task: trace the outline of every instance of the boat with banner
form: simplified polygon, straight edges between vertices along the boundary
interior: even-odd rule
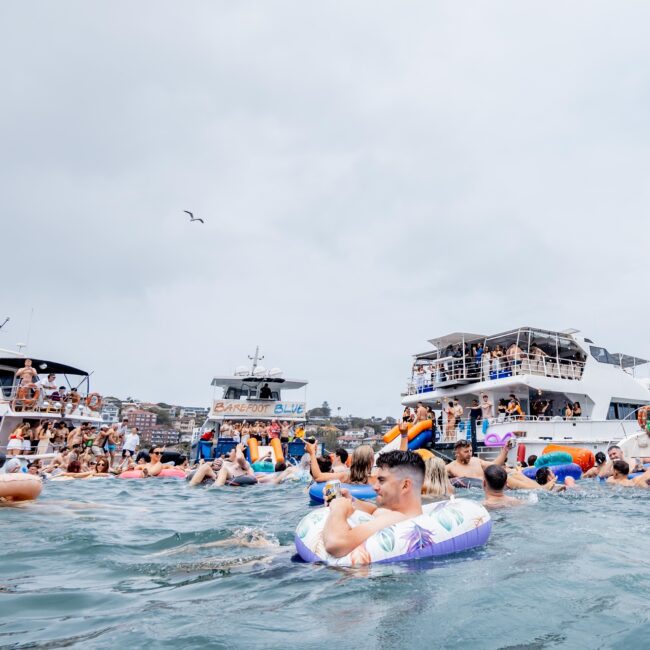
[[[580,334],[578,330],[553,331],[530,327],[522,327],[493,335],[482,335],[458,332],[430,339],[433,349],[414,355],[412,374],[402,400],[403,405],[414,407],[419,401],[440,413],[436,447],[450,451],[459,438],[472,439],[477,452],[513,436],[521,446],[520,457],[530,454],[540,455],[549,444],[586,448],[595,452],[640,433],[637,412],[650,403],[648,372],[650,366],[646,359],[619,353],[610,353],[605,347]]]
[[[306,399],[307,380],[285,378],[282,370],[278,368],[267,369],[259,363],[263,360],[257,347],[254,355],[250,357],[251,365],[238,367],[233,375],[220,375],[213,378],[211,384],[215,392],[207,419],[201,428],[194,432],[192,442],[192,458],[211,458],[228,452],[242,437],[241,430],[265,427],[273,423],[281,427],[294,429],[305,423],[307,414]],[[275,450],[275,443],[253,445],[260,458],[266,456],[275,460],[281,452]],[[304,444],[298,441],[285,443],[285,451],[288,458],[304,454]],[[298,396],[289,398],[286,393],[292,391],[294,396],[299,391]],[[272,442],[259,435],[263,443]],[[257,458],[250,458],[254,463]]]

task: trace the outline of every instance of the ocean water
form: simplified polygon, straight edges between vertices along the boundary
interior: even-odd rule
[[[183,482],[153,479],[145,481],[105,480],[49,483],[36,504],[0,508],[0,648],[195,648],[591,648],[650,647],[650,493],[584,482],[573,494],[541,494],[538,503],[493,514],[493,533],[486,548],[442,560],[342,570],[296,562],[293,540],[294,527],[309,508],[304,486],[292,485],[216,489],[190,488]]]

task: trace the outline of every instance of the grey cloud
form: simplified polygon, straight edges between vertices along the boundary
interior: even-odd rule
[[[346,412],[395,414],[412,353],[426,347],[426,339],[449,330],[494,332],[524,323],[552,328],[580,327],[611,348],[646,356],[648,200],[648,6],[571,2],[558,6],[510,2],[453,4],[416,2],[406,8],[392,3],[105,3],[4,3],[0,23],[4,53],[0,172],[3,268],[22,270],[3,292],[3,308],[14,317],[11,330],[0,335],[2,347],[24,338],[30,306],[35,308],[31,350],[94,368],[100,390],[189,403],[207,402],[211,374],[238,366],[257,342],[287,373],[312,379],[309,401],[339,403]],[[206,218],[205,228],[185,222],[184,208]]]

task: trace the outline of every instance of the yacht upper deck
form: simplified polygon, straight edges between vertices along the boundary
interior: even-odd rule
[[[576,337],[578,330],[567,330],[559,332],[528,327],[523,327],[489,336],[459,332],[432,339],[433,350],[416,354],[406,394],[424,393],[444,388],[457,388],[468,384],[493,381],[523,375],[543,377],[553,379],[578,381],[582,380],[589,358],[618,368],[634,376],[640,365],[647,368],[648,360],[619,353],[610,353],[604,348],[594,345],[591,340]]]

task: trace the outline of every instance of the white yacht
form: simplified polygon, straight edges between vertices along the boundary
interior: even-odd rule
[[[64,420],[69,424],[75,425],[83,421],[93,423],[98,427],[104,424],[100,415],[102,400],[98,393],[92,393],[90,387],[90,373],[66,364],[27,356],[21,353],[0,348],[0,451],[6,452],[9,437],[16,427],[25,422],[31,423],[32,429],[42,420]],[[16,378],[16,373],[24,367],[26,359],[31,359],[32,366],[39,377],[30,387],[20,385],[20,380]],[[47,375],[55,374],[54,384],[58,387],[65,387],[65,393],[69,395],[73,388],[77,395],[74,402],[70,399],[60,399],[59,391],[48,390],[45,386]]]
[[[650,403],[649,380],[641,376],[648,372],[650,362],[627,354],[611,353],[603,346],[581,335],[578,330],[552,331],[529,327],[520,328],[488,336],[461,332],[430,339],[433,349],[415,355],[412,375],[402,401],[403,405],[414,406],[420,402],[442,411],[443,417],[438,446],[451,448],[458,438],[470,436],[469,411],[474,399],[481,403],[485,394],[494,407],[486,425],[479,421],[476,438],[480,449],[487,435],[496,442],[510,432],[525,449],[525,454],[540,454],[547,444],[578,446],[597,451],[605,450],[608,445],[640,433],[635,413],[639,408]],[[447,422],[446,411],[450,399],[458,400],[464,415],[455,422]],[[515,412],[506,413],[507,403],[519,403]]]
[[[260,356],[258,346],[253,357],[248,357],[253,363],[249,366],[239,366],[232,375],[222,375],[214,377],[211,383],[214,393],[209,414],[203,426],[193,434],[192,447],[197,444],[202,434],[209,431],[215,431],[214,440],[217,445],[219,441],[221,427],[224,421],[253,423],[257,421],[267,423],[274,420],[287,421],[293,424],[301,423],[306,420],[306,388],[308,383],[306,380],[285,378],[282,370],[278,368],[267,369],[259,363],[264,357]],[[295,396],[288,399],[286,393],[290,391]]]

